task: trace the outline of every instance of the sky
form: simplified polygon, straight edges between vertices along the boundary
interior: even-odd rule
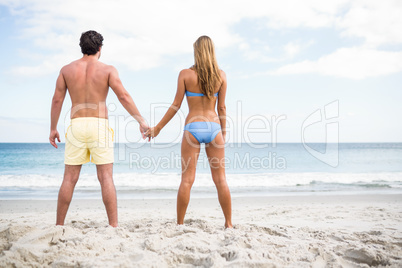
[[[255,1],[135,1],[129,0],[101,1],[75,0],[69,1],[47,0],[0,0],[0,142],[48,142],[50,123],[50,109],[57,76],[63,66],[81,57],[79,39],[82,32],[95,29],[104,36],[101,61],[117,68],[125,88],[129,91],[144,117],[153,126],[159,121],[173,100],[176,91],[178,72],[193,65],[193,44],[200,35],[209,35],[214,42],[219,66],[226,72],[228,83],[226,103],[228,118],[228,142],[235,142],[380,142],[402,142],[402,33],[402,0],[326,1],[319,0]],[[115,130],[117,142],[141,142],[137,124],[122,107],[111,90],[107,99],[110,123]],[[161,132],[154,142],[180,142],[188,107],[185,99],[179,113]],[[69,124],[69,111],[71,103],[67,95],[63,108],[58,128],[64,142],[64,134]]]

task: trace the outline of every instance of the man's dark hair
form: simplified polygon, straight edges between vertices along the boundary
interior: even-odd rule
[[[102,45],[103,40],[104,40],[102,35],[96,32],[96,31],[91,30],[86,32],[82,33],[80,40],[80,44],[81,50],[83,54],[91,55],[95,55],[99,50],[99,49],[103,44]]]

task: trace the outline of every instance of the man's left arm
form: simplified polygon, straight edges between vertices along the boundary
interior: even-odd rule
[[[56,148],[58,148],[57,144],[56,143],[56,138],[60,143],[60,138],[59,134],[57,130],[57,125],[61,111],[65,96],[66,96],[67,87],[65,82],[64,77],[62,72],[60,72],[56,82],[56,87],[54,95],[52,100],[51,113],[51,126],[49,140],[51,144],[52,145]]]

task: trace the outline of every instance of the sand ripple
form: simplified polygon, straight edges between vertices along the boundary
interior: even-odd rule
[[[370,207],[364,204],[354,207],[304,204],[300,206],[297,202],[293,204],[253,207],[252,203],[242,206],[238,205],[235,212],[243,216],[243,221],[239,220],[234,229],[223,229],[220,208],[197,211],[193,210],[183,226],[177,226],[174,220],[162,213],[158,214],[148,209],[138,210],[138,206],[132,209],[123,211],[119,228],[106,227],[103,208],[99,207],[71,213],[71,219],[63,226],[53,226],[50,219],[54,218],[54,211],[39,215],[35,213],[18,213],[2,214],[0,221],[0,267],[242,267],[402,267],[402,235],[399,227],[401,216],[400,203],[389,205],[380,204]],[[386,221],[380,216],[387,215]]]

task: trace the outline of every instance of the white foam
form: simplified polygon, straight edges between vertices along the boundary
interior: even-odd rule
[[[402,179],[402,172],[397,172],[393,173],[277,173],[255,174],[227,174],[227,180],[230,187],[240,188],[259,187],[281,187],[303,185],[308,185],[315,182],[348,184],[361,183],[365,183],[369,184],[376,183],[387,183],[398,182],[399,186]],[[176,173],[155,174],[137,173],[122,173],[118,174],[114,174],[114,180],[116,187],[122,188],[163,189],[177,189],[181,180],[181,175]],[[16,187],[23,188],[49,188],[60,187],[62,180],[62,175],[47,175],[28,174],[24,175],[0,175],[0,189]],[[76,187],[98,187],[99,183],[95,174],[81,174]],[[194,186],[203,187],[213,187],[214,185],[210,174],[197,174]]]

